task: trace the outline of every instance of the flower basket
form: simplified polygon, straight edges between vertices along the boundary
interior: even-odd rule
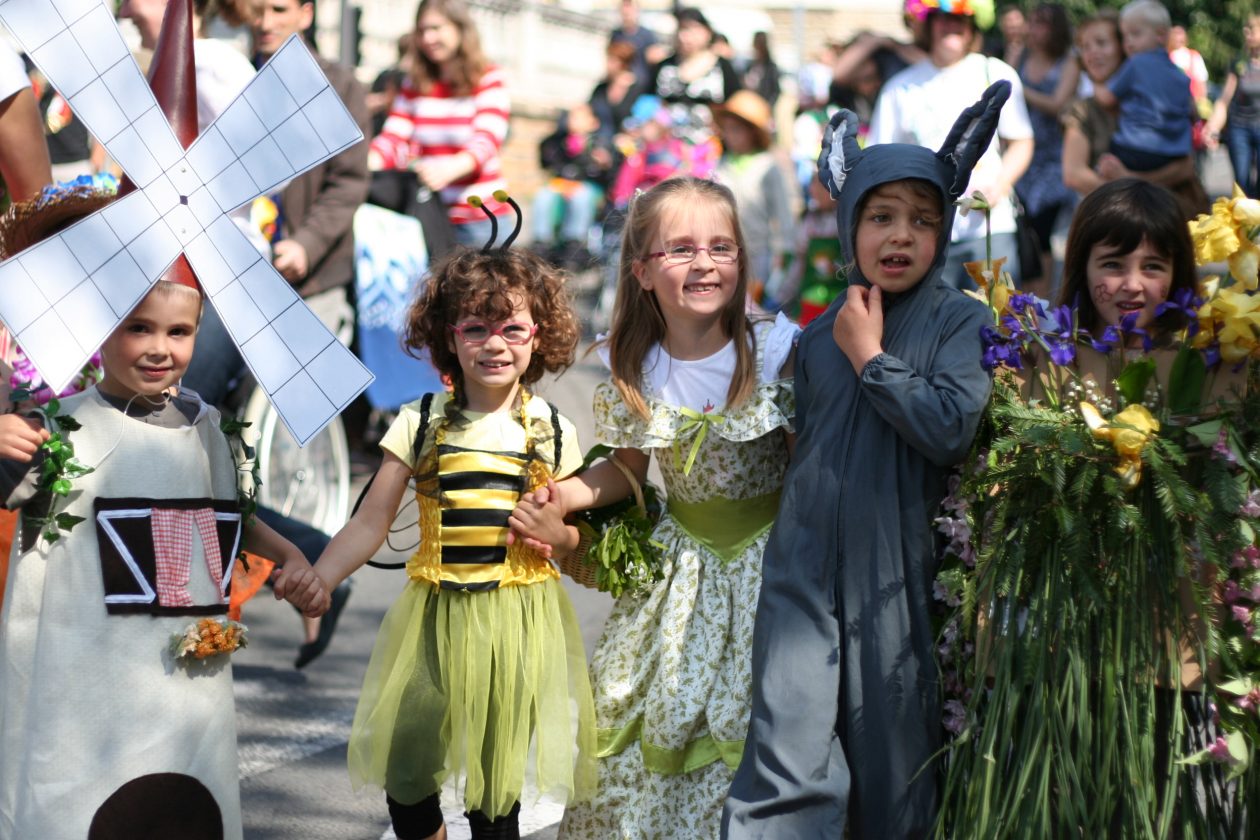
[[[629,481],[633,491],[632,497],[612,505],[580,512],[576,516],[587,550],[572,553],[560,562],[560,570],[581,585],[607,592],[615,598],[627,592],[643,592],[663,578],[661,546],[650,538],[664,510],[657,488],[650,483],[641,486],[631,470],[615,457],[610,447],[601,445],[592,448],[584,458],[583,470],[598,458],[605,458],[615,465]]]

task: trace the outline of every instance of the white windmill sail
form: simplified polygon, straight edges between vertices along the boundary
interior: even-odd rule
[[[369,385],[373,375],[325,326],[225,214],[363,140],[363,135],[299,36],[290,37],[229,107],[184,151],[123,40],[112,14],[100,0],[0,0],[0,20],[138,189],[56,235],[0,263],[0,316],[50,387],[60,391],[179,255],[184,253],[248,365],[296,440],[304,445]]]

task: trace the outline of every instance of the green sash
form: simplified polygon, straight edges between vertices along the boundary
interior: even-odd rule
[[[737,500],[716,496],[700,502],[686,502],[670,497],[667,502],[668,512],[687,534],[727,562],[737,556],[771,526],[778,511],[780,491],[776,490],[760,496]]]

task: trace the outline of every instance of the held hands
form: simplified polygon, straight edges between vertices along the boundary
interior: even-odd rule
[[[331,602],[328,592],[310,564],[300,553],[294,553],[287,558],[283,566],[273,577],[275,599],[287,600],[308,617],[317,618],[327,611]]]
[[[563,555],[569,542],[569,530],[563,519],[565,513],[557,484],[549,478],[545,487],[523,495],[509,518],[509,524],[512,529],[508,536],[508,545],[520,540],[528,547],[550,559],[553,554],[553,547],[559,547]]]
[[[1095,167],[1097,173],[1104,181],[1111,181],[1132,176],[1132,174],[1113,153],[1104,153],[1099,158]]]
[[[0,415],[0,458],[26,463],[29,463],[40,446],[49,439],[50,435],[48,431],[38,420],[15,414]]]
[[[882,343],[883,326],[882,291],[878,286],[866,287],[852,285],[847,288],[845,304],[838,311],[833,326],[833,339],[852,364],[859,377],[869,361],[883,352]]]

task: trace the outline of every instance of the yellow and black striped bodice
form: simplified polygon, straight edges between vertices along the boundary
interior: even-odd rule
[[[421,474],[417,487],[421,541],[407,565],[409,577],[446,588],[481,592],[503,586],[528,584],[559,576],[551,562],[519,542],[507,546],[508,518],[523,493],[544,485],[552,470],[539,458],[527,436],[527,452],[493,451],[466,448],[445,443],[439,426]]]

